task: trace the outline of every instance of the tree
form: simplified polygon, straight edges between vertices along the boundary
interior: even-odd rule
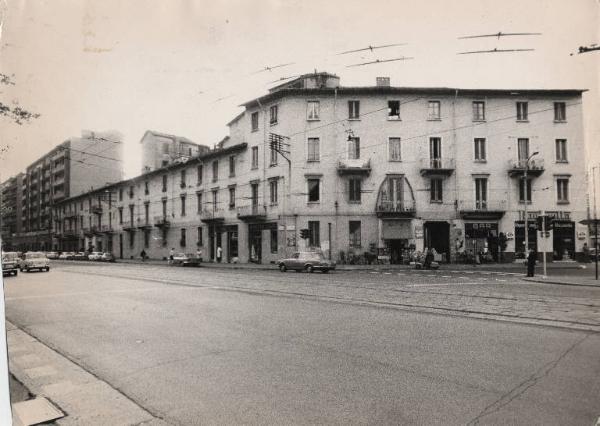
[[[24,123],[40,117],[40,114],[38,113],[31,112],[19,106],[11,106],[1,101],[0,102],[0,115],[7,117],[17,124],[21,125]],[[10,76],[0,73],[0,84],[9,85],[15,85],[15,83],[12,79],[12,76]]]

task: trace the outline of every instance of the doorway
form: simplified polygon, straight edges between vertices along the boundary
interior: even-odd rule
[[[553,225],[553,244],[554,260],[573,260],[575,252],[575,226],[574,222],[566,221],[555,221]]]
[[[119,258],[122,259],[123,259],[123,234],[119,234]]]
[[[407,240],[403,239],[389,239],[385,240],[387,249],[389,256],[390,264],[402,264],[405,259],[403,258],[406,256]]]
[[[262,226],[258,225],[253,225],[248,225],[249,231],[249,258],[250,262],[261,263],[262,257]]]
[[[425,247],[428,248],[435,249],[436,253],[442,254],[442,258],[446,261],[450,258],[450,224],[446,222],[424,222],[424,237]]]

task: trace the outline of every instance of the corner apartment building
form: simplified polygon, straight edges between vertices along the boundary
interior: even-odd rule
[[[197,144],[184,137],[148,130],[145,133],[140,141],[142,152],[142,173],[146,173],[166,166],[175,163],[188,161],[190,159],[208,151],[210,147]]]
[[[0,185],[0,239],[3,250],[10,251],[14,249],[14,237],[21,232],[21,226],[22,224],[20,214],[22,207],[22,194],[21,189],[22,185],[23,173],[17,175],[8,179]]]
[[[109,189],[127,194],[112,206],[112,232],[119,237],[119,257],[138,256],[142,248],[152,257],[165,257],[171,247],[188,253],[201,249],[205,258],[214,259],[217,246],[222,248],[225,261],[256,262],[267,263],[302,248],[315,247],[337,260],[376,256],[392,263],[406,262],[411,251],[433,247],[449,261],[459,261],[464,252],[488,252],[499,259],[498,236],[506,236],[505,262],[525,252],[525,216],[528,222],[528,246],[545,251],[555,260],[576,258],[585,241],[587,229],[578,222],[586,217],[586,201],[581,98],[583,90],[498,90],[391,87],[387,78],[378,78],[375,87],[342,87],[337,76],[326,73],[306,74],[274,88],[265,95],[244,104],[245,111],[228,123],[230,134],[217,149],[190,159],[187,163],[168,166]],[[536,228],[536,217],[543,213],[554,218],[554,230],[545,238]],[[86,210],[80,222],[95,223]],[[85,196],[62,203],[65,209]],[[309,239],[302,239],[300,230],[307,230]],[[97,193],[88,194],[92,202]]]
[[[70,138],[53,149],[28,166],[22,178],[22,183],[20,188],[22,203],[17,219],[20,223],[21,229],[14,237],[15,248],[19,250],[52,250],[57,248],[52,233],[52,205],[75,195],[87,192],[94,188],[104,186],[109,182],[117,182],[123,180],[122,151],[122,137],[114,132],[97,132],[83,131],[81,137]]]

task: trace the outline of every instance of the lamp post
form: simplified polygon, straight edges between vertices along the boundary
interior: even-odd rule
[[[527,178],[528,174],[529,164],[530,161],[534,156],[540,153],[537,151],[533,153],[526,159],[524,173],[524,200],[525,198],[524,212],[525,218],[524,216],[525,238],[525,256],[528,256],[529,249],[528,228],[528,214],[527,209],[528,201],[528,192],[529,186]]]

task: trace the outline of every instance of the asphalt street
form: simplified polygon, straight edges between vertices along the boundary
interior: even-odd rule
[[[515,273],[484,271],[361,271],[314,274],[251,270],[187,269],[155,265],[67,263],[55,263],[50,273],[31,273],[5,279],[7,319],[112,386],[159,419],[171,424],[494,424],[594,425],[600,414],[600,288],[526,283]]]

